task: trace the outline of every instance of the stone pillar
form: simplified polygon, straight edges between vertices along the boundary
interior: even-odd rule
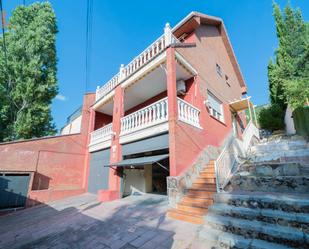
[[[167,72],[167,85],[168,107],[168,111],[169,133],[169,151],[170,171],[170,176],[177,176],[176,163],[176,128],[178,116],[177,97],[176,74],[175,48],[169,47],[167,50],[167,58],[166,62]]]
[[[113,114],[112,129],[113,133],[111,145],[111,152],[110,163],[114,163],[119,162],[122,158],[121,146],[119,140],[119,138],[121,130],[121,119],[124,115],[124,89],[119,85],[118,85],[115,90],[114,103],[113,110]],[[120,187],[120,178],[117,173],[118,173],[115,167],[111,167],[113,168],[110,168],[109,179],[109,190],[114,191],[118,191],[119,193]]]

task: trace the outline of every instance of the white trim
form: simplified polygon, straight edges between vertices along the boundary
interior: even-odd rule
[[[107,148],[111,146],[111,138],[110,140],[102,142],[97,143],[95,144],[91,144],[88,146],[89,150],[89,152],[93,152],[99,150]]]
[[[126,88],[128,87],[133,83],[137,81],[146,74],[150,72],[153,68],[158,66],[166,61],[166,52],[164,52],[144,66],[136,72],[130,76],[123,82],[122,81],[121,86],[122,88]]]
[[[175,56],[176,60],[180,60],[178,61],[185,66],[193,75],[197,75],[198,74],[196,69],[184,58],[181,54],[176,51],[175,52]]]
[[[95,110],[96,110],[102,106],[103,105],[107,103],[115,94],[115,90],[113,90],[110,92],[102,98],[97,101],[93,106],[92,108]]]
[[[168,121],[165,120],[165,121],[158,123],[155,124],[137,131],[126,134],[120,136],[120,144],[122,144],[138,140],[153,136],[154,135],[160,134],[165,132],[169,130],[168,125]]]

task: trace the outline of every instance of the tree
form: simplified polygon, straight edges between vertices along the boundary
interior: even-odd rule
[[[270,60],[268,67],[268,75],[271,104],[277,104],[284,110],[288,104],[294,108],[301,107],[308,101],[309,93],[309,25],[303,20],[301,12],[299,9],[293,10],[289,3],[282,13],[278,5],[274,2],[274,15],[279,46],[276,51],[274,61]]]
[[[284,112],[281,107],[280,105],[275,103],[276,104],[272,104],[267,107],[265,107],[261,108],[260,113],[259,111],[258,118],[259,124],[262,129],[264,129],[272,131],[276,130],[280,130],[284,128],[284,121],[283,123],[284,116]]]
[[[49,1],[42,3],[37,3],[27,6],[19,6],[13,12],[5,35],[6,41],[6,58],[4,52],[4,46],[0,58],[0,141],[7,141],[17,139],[24,139],[52,135],[56,132],[52,119],[50,107],[52,99],[57,95],[58,91],[57,78],[56,39],[57,27],[55,14]],[[0,42],[3,46],[3,37],[0,37]]]

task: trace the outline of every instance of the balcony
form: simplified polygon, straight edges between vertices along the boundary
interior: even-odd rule
[[[132,60],[129,64],[125,66],[122,64],[118,73],[110,80],[102,86],[97,88],[96,93],[96,102],[112,92],[116,86],[123,82],[142,68],[163,52],[169,45],[179,42],[173,34],[169,25],[167,23],[164,29],[164,34],[159,37],[158,39],[149,46],[139,55]]]
[[[112,131],[112,124],[109,124],[107,125],[92,132],[91,131],[90,137],[90,141],[89,148],[90,146],[90,151],[93,151],[97,149],[98,148],[100,149],[108,147],[111,145]]]
[[[167,97],[155,102],[128,115],[124,116],[121,120],[121,124],[120,143],[125,143],[145,138],[151,136],[166,132],[168,132],[168,101]],[[195,127],[201,129],[199,118],[200,110],[182,99],[178,98],[177,100],[178,110],[178,120]],[[111,143],[112,131],[112,125],[109,124],[91,133],[90,147],[98,149],[109,147]]]
[[[194,127],[202,129],[202,128],[200,125],[199,118],[200,110],[189,103],[179,98],[177,99],[178,111],[178,120],[179,120],[190,125],[194,126]]]

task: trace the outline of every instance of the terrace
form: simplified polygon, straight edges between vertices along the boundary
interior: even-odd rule
[[[124,114],[120,121],[121,122],[120,143],[125,143],[166,132],[168,132],[168,112],[167,81],[166,48],[173,44],[179,44],[180,42],[173,34],[168,23],[164,29],[164,34],[161,36],[126,66],[121,65],[119,73],[96,91],[96,101],[93,108],[97,113],[101,113],[112,118],[113,115],[115,88],[120,85],[124,90],[124,98],[123,102]],[[183,99],[185,92],[181,94],[177,94],[178,120],[201,129],[199,118],[200,110],[195,107],[190,103]],[[111,139],[113,135],[111,120],[91,133],[90,151],[106,148],[111,146]],[[176,70],[175,74],[177,83],[180,82],[184,86],[186,85],[185,81],[193,78],[197,73],[190,63],[176,51],[175,54]]]

